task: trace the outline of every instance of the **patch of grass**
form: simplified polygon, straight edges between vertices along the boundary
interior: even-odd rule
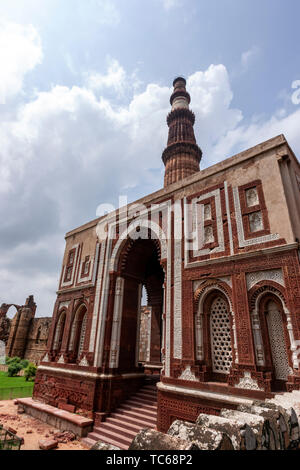
[[[5,400],[15,398],[19,398],[32,396],[33,387],[35,382],[30,382],[26,381],[25,377],[8,377],[7,373],[0,371],[0,400]]]
[[[26,382],[25,377],[18,377],[20,376],[14,377],[8,377],[6,372],[4,372],[0,371],[0,388],[21,387],[32,385],[33,387],[33,383],[29,382]]]

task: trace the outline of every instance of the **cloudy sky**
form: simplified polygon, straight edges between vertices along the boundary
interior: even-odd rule
[[[300,153],[300,2],[292,0],[4,0],[0,2],[0,302],[23,304],[28,294],[34,294],[38,305],[38,316],[50,316],[52,312],[64,247],[64,234],[71,229],[95,218],[98,205],[102,203],[117,204],[120,194],[132,201],[162,187],[164,169],[160,158],[167,139],[166,116],[168,112],[172,81],[178,75],[185,75],[192,100],[191,107],[196,115],[195,129],[197,140],[203,151],[202,169],[273,136],[284,133],[298,157]]]

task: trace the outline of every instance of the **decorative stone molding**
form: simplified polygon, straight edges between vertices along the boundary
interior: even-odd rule
[[[182,214],[181,201],[177,201],[174,205],[174,275],[174,330],[173,357],[177,359],[182,359]]]
[[[48,353],[46,353],[42,360],[42,362],[50,362]]]
[[[280,239],[279,238],[279,234],[274,234],[259,236],[257,238],[245,239],[245,235],[244,230],[242,216],[240,200],[239,195],[239,191],[236,186],[233,190],[233,195],[235,208],[237,228],[238,235],[239,247],[242,248],[248,246],[252,246],[260,243],[264,243]]]
[[[272,270],[260,271],[246,274],[247,289],[249,290],[256,284],[261,281],[266,280],[270,280],[276,282],[281,285],[285,287],[282,271],[281,269],[276,269]]]
[[[60,364],[65,364],[65,362],[63,354],[62,353],[58,361],[56,362]]]
[[[238,388],[250,390],[264,391],[264,389],[259,387],[257,382],[251,377],[251,373],[246,371],[245,373],[244,371],[244,377],[241,378],[239,382],[235,385],[235,388]]]
[[[89,366],[89,364],[87,360],[86,356],[84,356],[79,363],[79,366]]]
[[[66,272],[67,265],[64,266],[63,271],[61,286],[61,288],[73,286],[75,278],[75,274],[77,270],[79,256],[79,252],[80,246],[81,245],[77,244],[73,246],[72,245],[71,250],[75,250],[74,259],[74,263],[72,268],[72,272],[70,281],[64,281]]]
[[[254,340],[255,350],[257,365],[262,366],[266,365],[265,364],[264,351],[261,332],[259,316],[258,312],[255,310],[251,312],[251,316],[253,335]]]
[[[221,197],[220,189],[212,191],[195,198],[191,201],[192,205],[192,213],[186,209],[186,199],[185,202],[185,240],[193,240],[193,257],[197,257],[213,253],[223,252],[225,247],[224,242],[223,222],[222,218]],[[214,236],[212,233],[208,234],[209,240],[205,240],[205,204],[201,204],[201,202],[206,200],[209,198],[213,198],[215,202],[216,216],[216,227],[218,239],[218,245],[214,248],[204,248],[207,243],[215,241],[214,239],[209,239]],[[186,241],[185,254],[186,261],[185,264],[187,264],[188,243]]]
[[[110,357],[110,368],[114,368],[118,367],[119,361],[120,338],[122,318],[123,297],[124,293],[124,280],[122,277],[118,277],[116,281],[115,296],[114,307],[113,320],[111,340]]]
[[[181,380],[197,382],[199,381],[191,370],[191,366],[187,366],[186,368],[178,378]]]
[[[225,277],[220,277],[212,279],[210,278],[205,278],[200,280],[194,281],[193,282],[193,292],[195,293],[199,287],[203,284],[208,281],[213,281],[218,282],[218,281],[222,282],[226,284],[231,288],[232,288],[232,281],[231,276],[223,276]]]
[[[70,301],[63,301],[65,302],[60,302],[59,305],[58,310],[61,310],[63,307],[68,308],[70,303]]]

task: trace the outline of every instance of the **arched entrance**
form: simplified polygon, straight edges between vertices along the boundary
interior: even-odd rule
[[[286,390],[286,385],[293,366],[292,345],[295,346],[293,327],[290,314],[287,308],[284,296],[279,287],[267,285],[259,285],[254,291],[250,299],[253,335],[256,352],[256,363],[259,370],[265,372],[271,373],[271,391],[277,391]]]
[[[55,331],[53,346],[53,351],[55,354],[59,354],[61,350],[64,333],[65,329],[66,317],[66,311],[62,310],[59,314],[57,323]]]
[[[69,346],[69,354],[70,362],[74,362],[79,361],[83,352],[86,331],[87,321],[87,309],[85,304],[81,304],[77,309],[72,323],[70,339]]]
[[[280,310],[279,305],[274,300],[270,300],[266,306],[266,315],[270,347],[274,371],[275,380],[281,380],[285,381],[288,379],[289,371],[289,364],[287,351],[283,327],[282,314]]]
[[[163,294],[164,272],[160,263],[160,254],[159,245],[156,240],[148,239],[129,240],[120,258],[120,276],[122,280],[123,288],[123,301],[121,307],[121,324],[118,357],[118,365],[120,372],[129,372],[139,367],[140,316],[143,286],[145,287],[147,294],[148,307],[151,307],[150,338],[150,345],[148,357],[150,365],[161,365],[161,359],[162,315],[163,309]]]
[[[266,295],[261,302],[261,315],[265,354],[266,360],[266,366],[271,366],[273,378],[273,389],[278,390],[285,389],[285,384],[288,378],[290,371],[287,343],[288,339],[286,330],[286,324],[281,303],[278,298],[272,295]]]

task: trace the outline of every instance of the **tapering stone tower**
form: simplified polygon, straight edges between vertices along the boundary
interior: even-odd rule
[[[189,94],[186,90],[186,80],[180,76],[173,81],[174,90],[171,96],[170,101],[172,109],[167,118],[167,122],[169,129],[169,133],[167,146],[162,155],[162,159],[165,166],[165,170],[164,185],[165,187],[186,177],[200,170],[200,161],[203,153],[196,143],[193,126],[195,121],[195,114],[188,108],[191,100]]]

